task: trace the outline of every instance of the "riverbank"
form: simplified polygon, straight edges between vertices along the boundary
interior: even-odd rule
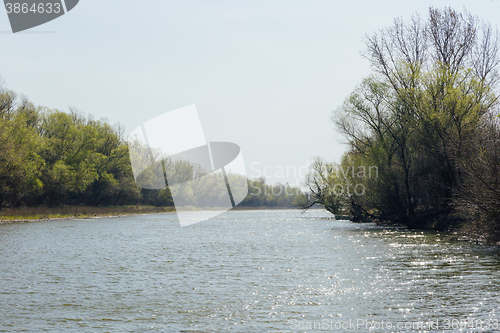
[[[128,215],[153,214],[175,212],[175,207],[137,206],[123,206],[101,207],[77,206],[51,207],[46,207],[40,206],[38,207],[4,208],[0,210],[0,223],[19,222],[27,222],[45,220],[70,219],[73,218],[97,218],[114,217]]]
[[[0,210],[0,223],[19,222],[29,222],[47,220],[94,218],[100,218],[147,214],[158,214],[162,213],[175,212],[175,207],[137,206],[133,205],[131,206],[97,207],[83,206],[47,207],[42,206],[38,207],[6,208]],[[288,207],[234,207],[233,210],[271,210],[298,209]]]

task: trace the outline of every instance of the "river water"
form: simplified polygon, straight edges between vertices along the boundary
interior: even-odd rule
[[[461,331],[500,332],[500,259],[498,250],[457,240],[445,233],[415,231],[333,220],[324,211],[313,211],[303,214],[294,210],[230,211],[208,221],[180,229],[175,214],[149,215],[102,219],[48,221],[0,225],[0,332],[309,332],[376,332]]]

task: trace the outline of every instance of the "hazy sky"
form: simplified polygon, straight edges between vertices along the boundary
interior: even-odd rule
[[[500,23],[500,0],[448,1],[272,1],[253,1],[80,0],[78,6],[61,18],[22,33],[12,34],[5,9],[0,9],[0,75],[6,80],[8,88],[28,96],[34,103],[63,110],[72,105],[96,118],[106,118],[113,124],[118,122],[124,126],[127,134],[144,121],[168,111],[196,103],[207,141],[228,141],[240,144],[246,164],[248,177],[258,177],[266,170],[269,182],[281,181],[296,184],[302,180],[291,171],[303,169],[315,155],[337,162],[345,149],[330,120],[332,112],[370,71],[367,61],[358,54],[363,48],[363,37],[391,24],[396,16],[406,17],[416,12],[426,16],[429,5],[436,7],[452,6],[460,11],[464,8],[496,25]],[[288,177],[279,177],[281,168],[289,171]]]

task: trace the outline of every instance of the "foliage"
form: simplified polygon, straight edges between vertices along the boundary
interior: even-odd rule
[[[450,8],[440,9],[430,8],[427,22],[414,15],[408,23],[396,18],[394,25],[366,38],[367,51],[362,54],[371,62],[373,74],[362,82],[334,113],[333,120],[348,141],[350,148],[342,162],[344,170],[348,165],[369,167],[378,166],[378,178],[365,177],[356,181],[365,186],[366,192],[361,196],[342,196],[341,201],[348,206],[352,215],[362,219],[369,217],[407,225],[413,228],[446,228],[457,226],[460,221],[484,225],[495,225],[486,232],[491,235],[500,225],[497,216],[500,197],[493,189],[498,189],[499,170],[494,163],[498,158],[500,146],[491,142],[499,133],[498,120],[493,114],[498,101],[497,87],[499,58],[499,37],[488,24],[479,24],[479,20],[466,12],[462,14]],[[339,199],[330,194],[323,200],[318,193],[329,193],[331,172],[321,175],[313,167],[306,185],[321,203]],[[354,181],[353,177],[339,181]],[[324,187],[318,192],[318,184]],[[472,197],[481,198],[480,203]]]
[[[36,106],[24,98],[0,85],[0,180],[0,207],[49,206],[75,205],[80,206],[121,206],[128,205],[173,206],[171,191],[183,191],[181,198],[200,207],[216,205],[221,199],[221,194],[226,193],[226,185],[218,172],[203,177],[199,167],[183,161],[173,161],[167,157],[154,155],[160,162],[159,166],[164,165],[175,170],[175,177],[168,180],[174,183],[161,190],[140,188],[136,185],[130,162],[129,153],[135,154],[140,147],[133,146],[131,150],[123,137],[123,129],[118,126],[111,126],[104,121],[98,121],[84,115],[76,109],[71,109],[69,113]],[[263,179],[256,181],[229,173],[228,177],[233,184],[247,182],[251,193],[240,205],[248,207],[262,206],[271,207],[293,207],[302,194],[298,188],[293,188],[287,185],[267,185]],[[140,174],[142,184],[154,183],[158,177],[154,173],[153,167]],[[183,186],[175,186],[175,182],[188,184]],[[245,193],[232,193],[240,197]],[[245,186],[235,186],[235,190]]]

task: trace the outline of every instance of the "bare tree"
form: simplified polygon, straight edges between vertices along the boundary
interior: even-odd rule
[[[331,163],[326,162],[320,158],[316,158],[310,168],[305,180],[304,185],[308,188],[310,192],[306,201],[302,206],[303,211],[305,211],[317,204],[323,205],[325,209],[333,214],[338,214],[342,206],[343,198],[341,194],[335,191],[336,180],[335,173],[335,166]]]

